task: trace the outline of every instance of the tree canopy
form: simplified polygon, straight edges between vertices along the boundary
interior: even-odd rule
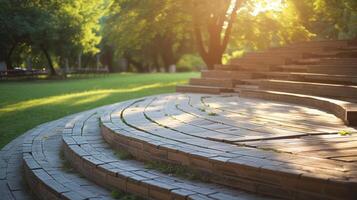
[[[46,66],[52,74],[56,73],[55,68],[78,64],[78,58],[82,55],[90,62],[97,54],[101,54],[102,65],[106,65],[112,69],[119,59],[125,59],[133,71],[169,70],[170,66],[177,64],[182,57],[187,54],[200,56],[208,68],[221,63],[224,55],[233,56],[236,50],[256,50],[298,41],[314,39],[340,39],[356,37],[357,2],[353,0],[179,0],[79,0],[75,1],[43,0],[0,0],[0,63],[5,62],[9,70],[13,67],[15,62],[17,66],[30,58],[34,62],[39,62]]]
[[[100,27],[99,20],[103,15],[103,10],[105,10],[105,0],[89,0],[67,1],[48,0],[22,1],[2,0],[0,6],[0,26],[2,27],[0,31],[1,39],[1,57],[8,61],[11,57],[13,50],[22,45],[27,46],[27,51],[36,54],[43,53],[48,63],[48,67],[51,73],[55,74],[52,57],[56,56],[58,58],[68,56],[75,52],[93,53],[100,52],[96,45],[98,45],[101,39],[99,32]],[[8,67],[11,68],[11,62],[7,61]]]

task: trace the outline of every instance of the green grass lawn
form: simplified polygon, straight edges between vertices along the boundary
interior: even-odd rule
[[[104,77],[81,79],[57,80],[47,80],[8,82],[0,82],[0,149],[13,139],[39,124],[57,119],[70,114],[113,103],[135,98],[156,94],[174,92],[176,84],[187,82],[189,78],[198,76],[198,73],[179,73],[175,74],[114,74]]]

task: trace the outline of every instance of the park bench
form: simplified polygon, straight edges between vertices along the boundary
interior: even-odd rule
[[[47,73],[48,72],[44,70],[30,69],[16,69],[12,70],[8,70],[0,71],[0,80],[15,78],[35,78],[41,75],[46,75]]]

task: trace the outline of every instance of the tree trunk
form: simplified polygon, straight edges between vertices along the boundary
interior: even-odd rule
[[[139,73],[141,73],[145,72],[146,67],[143,64],[132,59],[130,55],[126,53],[125,52],[123,57],[128,61],[128,65],[130,66],[131,64],[136,68]]]
[[[52,76],[57,76],[57,74],[54,68],[52,60],[50,55],[47,50],[43,47],[41,47],[44,54],[48,62],[48,67],[50,71],[49,75]]]
[[[163,49],[164,51],[162,53],[162,57],[164,64],[165,72],[169,72],[169,69],[171,65],[175,65],[176,63],[175,59],[174,58],[174,54],[172,48],[171,46],[171,48]]]
[[[170,66],[175,65],[176,65],[177,60],[175,58],[173,47],[173,41],[170,34],[169,34],[165,37],[161,38],[161,45],[162,43],[161,53],[162,59],[164,64],[165,72],[169,72]]]
[[[230,6],[227,4],[226,12],[221,14],[221,16],[216,16],[210,19],[207,25],[208,34],[209,34],[207,49],[206,48],[203,40],[202,31],[194,15],[194,32],[196,40],[196,44],[200,55],[207,66],[208,69],[213,69],[216,64],[222,64],[222,58],[225,51],[228,45],[233,25],[237,16],[237,12],[238,8],[243,4],[243,0],[237,0],[229,17],[227,15],[228,10]],[[224,22],[227,22],[227,27],[225,30],[223,38],[221,37],[223,29]]]
[[[12,60],[11,58],[12,54],[14,51],[16,47],[16,44],[14,44],[10,49],[8,53],[6,55],[5,61],[7,70],[13,70],[14,68],[12,64]]]
[[[78,56],[78,64],[77,62],[79,70],[81,67],[82,69],[82,53],[79,53]]]
[[[113,63],[113,50],[110,46],[106,46],[102,49],[104,49],[104,52],[101,54],[100,59],[100,60],[102,64],[103,65],[107,67],[108,67],[109,72],[114,72],[115,68],[114,70]]]

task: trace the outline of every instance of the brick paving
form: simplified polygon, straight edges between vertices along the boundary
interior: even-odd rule
[[[30,134],[31,131],[26,133],[22,136],[14,140],[3,148],[0,152],[0,195],[1,199],[6,200],[30,200],[34,199],[30,193],[28,188],[22,175],[22,142],[25,135]]]
[[[35,128],[32,132],[25,137],[23,145],[24,174],[29,186],[38,199],[111,199],[111,192],[98,186],[82,177],[82,175],[76,172],[71,171],[69,166],[64,165],[65,161],[61,158],[62,136],[62,132],[65,127],[66,122],[73,117],[68,117],[63,119],[48,123]]]
[[[201,197],[205,199],[219,199],[223,200],[228,199],[268,199],[268,198],[237,190],[229,189],[218,185],[205,183],[177,178],[152,170],[147,169],[144,164],[137,161],[129,160],[119,160],[115,153],[103,139],[100,132],[99,121],[100,114],[85,116],[76,119],[69,123],[64,132],[70,134],[64,134],[63,139],[65,143],[65,147],[66,157],[73,163],[77,170],[83,174],[88,178],[104,186],[128,192],[137,194],[145,198],[156,199],[200,199]],[[124,103],[119,107],[123,107],[129,103]]]
[[[294,199],[355,199],[357,169],[356,164],[357,147],[356,130],[352,127],[346,126],[343,121],[331,114],[315,109],[298,105],[243,98],[236,95],[168,94],[149,97],[116,104],[81,113],[38,126],[2,149],[0,153],[0,182],[2,199],[112,199],[111,192],[115,189],[135,194],[150,199],[266,199],[271,198]],[[204,174],[213,183],[206,183],[179,178],[146,168],[142,161],[157,161],[185,165]],[[120,160],[114,152],[119,149],[129,151],[136,160]],[[352,134],[344,136],[337,133],[341,130],[345,130]],[[70,171],[64,166],[69,165],[75,169]]]
[[[148,160],[153,159],[186,165],[206,172],[212,176],[216,183],[228,185],[258,193],[293,199],[317,198],[334,199],[355,199],[357,165],[353,160],[353,154],[357,148],[357,142],[353,141],[350,136],[342,136],[338,134],[338,130],[347,130],[354,135],[356,130],[345,125],[342,120],[330,114],[311,108],[295,105],[240,98],[236,96],[185,94],[178,94],[145,98],[137,101],[125,107],[119,106],[109,115],[102,116],[104,139],[114,147],[125,148],[139,159]],[[323,156],[323,154],[305,153],[312,150],[322,152],[328,150],[332,156]],[[312,145],[303,142],[308,138],[321,138]],[[300,140],[299,146],[286,145],[288,140]],[[342,153],[347,149],[347,159]],[[338,138],[339,143],[333,142],[333,138]],[[288,149],[280,149],[281,145]]]

